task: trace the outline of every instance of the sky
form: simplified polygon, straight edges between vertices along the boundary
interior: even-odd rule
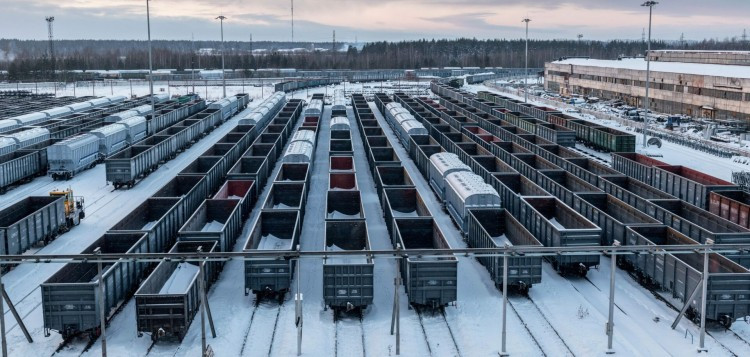
[[[418,39],[472,37],[481,38],[520,38],[524,36],[524,25],[521,20],[527,16],[531,19],[529,37],[544,39],[575,39],[578,33],[591,40],[640,39],[643,29],[648,26],[648,8],[640,6],[642,0],[327,0],[295,0],[294,5],[294,39],[298,41],[331,41],[335,29],[337,42],[366,42],[384,40],[392,41]],[[46,16],[55,16],[54,32],[57,39],[146,39],[146,0],[0,0],[0,38],[47,39]],[[152,38],[171,40],[194,38],[199,40],[220,39],[219,15],[225,15],[224,32],[226,40],[249,40],[251,33],[255,41],[287,41],[292,38],[290,0],[151,0]],[[654,8],[653,35],[655,39],[678,40],[683,32],[687,40],[739,37],[748,23],[747,16],[750,12],[750,0],[663,0]]]

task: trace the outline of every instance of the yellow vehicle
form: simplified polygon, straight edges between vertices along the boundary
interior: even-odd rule
[[[80,224],[80,222],[85,216],[84,198],[80,196],[74,196],[73,191],[70,187],[63,190],[54,190],[49,193],[50,196],[57,197],[65,197],[64,205],[65,209],[66,224],[68,228]]]

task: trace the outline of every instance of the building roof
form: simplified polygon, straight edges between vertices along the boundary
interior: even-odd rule
[[[711,76],[724,77],[743,78],[750,79],[750,66],[710,64],[651,61],[651,71],[658,72],[678,73]],[[646,71],[646,63],[645,59],[639,58],[627,58],[619,60],[608,60],[577,58],[572,58],[559,61],[554,61],[555,64],[565,64],[581,66],[604,67]]]

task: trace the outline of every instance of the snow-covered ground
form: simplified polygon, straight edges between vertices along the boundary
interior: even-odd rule
[[[274,302],[262,302],[256,309],[252,296],[244,296],[244,262],[237,260],[228,262],[208,295],[218,337],[207,339],[217,356],[290,356],[296,353],[296,333],[293,295],[299,291],[304,297],[303,356],[359,355],[395,356],[395,338],[389,332],[393,298],[393,279],[396,275],[395,261],[378,258],[375,263],[375,298],[362,319],[345,318],[335,325],[330,310],[324,311],[322,293],[322,263],[320,259],[303,259],[292,291],[281,306]],[[542,283],[531,288],[530,299],[511,295],[508,319],[508,352],[515,356],[604,356],[606,345],[605,325],[609,292],[609,260],[603,257],[601,268],[590,271],[587,279],[561,277],[545,262]],[[405,356],[497,356],[500,350],[502,295],[494,286],[485,268],[472,258],[459,256],[458,301],[445,309],[445,315],[424,313],[419,315],[408,307],[403,287],[399,292],[401,304],[401,354]],[[87,199],[87,217],[82,224],[45,247],[28,253],[77,253],[159,188],[228,131],[237,121],[236,117],[128,191],[114,191],[104,183],[104,166],[100,165],[65,183]],[[684,319],[674,331],[669,326],[677,313],[619,269],[616,273],[615,348],[619,355],[633,356],[696,355],[698,327]],[[24,263],[3,276],[3,281],[36,342],[28,344],[6,308],[5,315],[8,325],[8,344],[11,356],[50,356],[61,342],[60,334],[44,337],[39,285],[62,265]],[[158,342],[149,352],[149,336],[137,337],[134,304],[132,300],[113,319],[107,331],[108,354],[115,356],[199,356],[201,347],[200,316],[196,317],[183,342]],[[301,250],[320,250],[323,246],[323,221],[327,181],[330,108],[326,108],[321,122],[301,239]],[[356,122],[351,119],[358,185],[361,190],[371,243],[374,249],[390,247],[390,242]],[[451,247],[465,247],[464,241],[428,184],[375,107],[371,105],[379,122]],[[730,332],[712,331],[706,342],[711,356],[748,355],[750,346]],[[38,178],[3,195],[0,207],[5,207],[28,195],[46,195],[49,190],[64,184],[47,178]],[[246,222],[234,250],[241,250],[259,213],[258,203]],[[80,356],[86,341],[77,340],[55,355]],[[750,341],[750,327],[738,321],[732,330]],[[97,341],[83,356],[101,355],[101,341]],[[326,88],[317,88],[296,96],[325,92]],[[257,201],[262,203],[270,190],[269,183]],[[228,94],[240,92],[242,88],[233,88]],[[251,93],[260,95],[260,88],[254,88]],[[275,177],[280,165],[269,176]]]

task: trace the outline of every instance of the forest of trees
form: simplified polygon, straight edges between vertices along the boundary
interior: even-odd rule
[[[235,69],[280,68],[313,69],[402,69],[428,67],[523,67],[525,42],[521,39],[484,40],[469,39],[451,40],[428,40],[393,42],[374,42],[355,47],[337,44],[337,51],[331,51],[332,43],[246,42],[226,41],[226,68]],[[57,40],[55,44],[56,70],[83,70],[148,69],[148,54],[146,41],[92,40]],[[620,41],[531,40],[529,44],[529,67],[542,67],[544,63],[565,56],[589,56],[593,58],[612,59],[622,55],[631,56],[644,54],[646,46],[642,41]],[[47,41],[0,39],[0,70],[7,70],[9,80],[45,80],[51,75]],[[221,68],[221,58],[217,51],[207,55],[197,55],[197,49],[220,49],[222,44],[217,41],[153,41],[154,68],[182,69],[187,68]],[[750,43],[731,40],[707,40],[687,43],[655,41],[651,44],[653,49],[731,50],[750,50]],[[287,52],[279,49],[300,48],[313,49],[313,47],[329,51]],[[253,49],[268,49],[263,54],[252,53]]]

